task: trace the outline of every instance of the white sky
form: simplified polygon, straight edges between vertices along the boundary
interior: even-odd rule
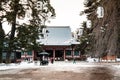
[[[81,16],[79,15],[82,10],[83,12],[84,8],[83,1],[85,0],[51,0],[51,4],[55,9],[56,15],[55,19],[50,20],[50,23],[48,23],[45,25],[52,26],[70,26],[72,31],[74,31],[78,28],[80,28],[81,23],[86,20],[86,17],[85,16]]]

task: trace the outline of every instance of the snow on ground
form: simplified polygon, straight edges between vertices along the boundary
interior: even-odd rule
[[[73,67],[93,67],[97,65],[89,65],[91,64],[87,65],[86,66],[86,62],[82,62],[76,61],[76,63],[74,63],[71,61],[66,61],[68,62],[62,61],[55,61],[54,64],[48,63],[50,64],[41,66],[39,62],[39,60],[36,64],[35,62],[30,63],[26,61],[23,62],[19,63],[21,64],[10,63],[12,64],[3,64],[5,63],[0,64],[0,70],[14,69],[24,69],[35,68],[46,67],[55,68],[57,70],[58,67],[62,69],[66,68],[65,67],[69,70],[70,69]]]
[[[120,58],[115,59],[119,62],[120,62]]]
[[[88,57],[86,61],[89,62],[99,62],[99,59],[98,58],[94,58]]]
[[[37,63],[33,62],[29,63],[31,62],[24,61],[19,64],[13,64],[15,63],[7,64],[3,64],[5,63],[0,64],[0,70],[4,70],[15,69],[23,69],[38,68],[49,68],[49,70],[64,71],[75,71],[76,72],[80,70],[77,70],[82,68],[89,67],[102,67],[106,65],[107,65],[107,64],[103,64],[95,62],[90,63],[86,62],[75,61],[77,62],[75,63],[74,63],[71,61],[55,61],[54,64],[48,63],[50,64],[41,66],[39,62],[39,60]],[[110,65],[115,68],[120,69],[120,64],[109,64]]]
[[[88,57],[86,61],[89,62],[99,62],[99,59],[98,58],[94,58]],[[115,60],[102,60],[102,62],[115,62]],[[116,61],[119,62],[120,62],[120,58],[116,58]]]
[[[35,63],[29,63],[26,61],[19,63],[14,64],[16,63],[7,64],[3,64],[5,63],[0,64],[0,70],[15,69],[22,69],[33,68],[37,68],[39,67],[33,64]]]

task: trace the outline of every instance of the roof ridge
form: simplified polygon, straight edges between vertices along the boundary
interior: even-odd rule
[[[45,28],[70,28],[70,26],[48,26]]]

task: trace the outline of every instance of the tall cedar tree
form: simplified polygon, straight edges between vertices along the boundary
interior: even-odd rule
[[[41,23],[44,19],[48,19],[49,18],[47,14],[50,13],[51,13],[50,17],[55,15],[55,14],[53,7],[50,5],[50,1],[48,0],[42,0],[40,1],[44,4],[47,4],[47,11],[43,10],[38,10],[36,9],[36,5],[34,0],[27,0],[27,4],[20,4],[20,1],[22,0],[5,0],[4,2],[6,3],[3,5],[9,5],[9,9],[5,9],[4,7],[4,11],[6,12],[6,15],[3,17],[6,18],[8,22],[12,25],[10,35],[9,33],[8,40],[8,47],[9,45],[7,52],[6,59],[6,63],[10,63],[10,59],[11,53],[15,48],[14,46],[15,42],[18,43],[16,44],[20,43],[15,41],[17,41],[16,39],[19,39],[17,38],[16,37],[20,37],[21,36],[17,36],[15,37],[16,29],[17,30],[20,30],[16,28],[19,28],[24,26],[24,24],[20,25],[22,24],[18,24],[16,20],[21,17],[24,18],[25,14],[27,9],[25,9],[24,5],[28,6],[28,10],[29,8],[32,12],[31,16],[32,18],[32,20],[30,20],[30,24],[26,26],[30,26],[33,27],[34,25],[34,28],[30,28],[30,27],[27,29],[32,29],[37,28],[34,30],[38,29],[39,31],[38,26],[41,30],[40,26],[41,27],[40,25],[43,23]],[[40,35],[38,34],[34,36],[38,36],[36,37],[30,37],[29,35],[29,39],[32,40],[34,40],[30,42],[32,43],[33,42],[35,44],[37,43],[35,42],[38,37]],[[28,30],[33,32],[29,32],[31,33],[35,32],[32,30]],[[31,38],[36,38],[34,39],[30,39]],[[26,47],[24,46],[23,46],[21,47]],[[19,31],[17,32],[20,33]],[[38,30],[37,33],[39,32]],[[26,33],[25,31],[24,33]],[[44,16],[45,15],[47,16]]]

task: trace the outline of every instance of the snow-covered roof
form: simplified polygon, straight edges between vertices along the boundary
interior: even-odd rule
[[[49,26],[43,29],[44,36],[44,39],[42,39],[38,40],[42,43],[40,44],[48,45],[52,45],[50,46],[55,45],[60,45],[58,46],[63,45],[61,46],[65,45],[78,44],[80,43],[76,41],[72,36],[71,30],[69,26]]]

